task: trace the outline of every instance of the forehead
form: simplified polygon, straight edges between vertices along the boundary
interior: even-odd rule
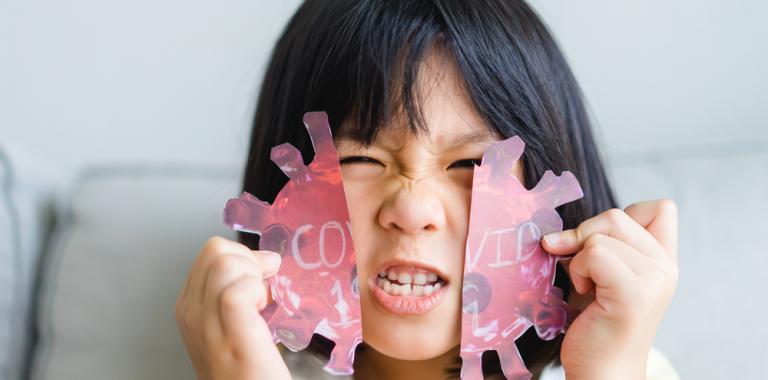
[[[373,144],[386,146],[396,151],[405,141],[416,139],[426,144],[439,147],[448,147],[477,142],[498,141],[497,136],[478,113],[472,100],[465,88],[464,83],[453,61],[437,51],[431,51],[419,66],[417,79],[412,93],[414,97],[414,109],[409,109],[404,100],[394,99],[390,102],[393,109],[389,112],[392,116],[378,126],[358,126],[351,122],[345,122],[337,135],[340,139],[357,142],[358,128],[374,128],[376,132]]]

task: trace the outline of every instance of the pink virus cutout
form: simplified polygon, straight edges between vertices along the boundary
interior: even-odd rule
[[[462,296],[462,333],[460,354],[462,359],[461,379],[466,380],[483,379],[481,360],[484,351],[496,350],[506,379],[530,379],[531,375],[525,366],[514,342],[532,325],[540,338],[550,341],[565,329],[575,315],[575,310],[564,303],[562,290],[553,285],[557,259],[543,250],[540,244],[541,237],[548,233],[563,230],[562,221],[554,208],[584,196],[573,173],[563,172],[560,177],[547,170],[535,187],[529,192],[513,174],[513,166],[523,153],[524,143],[518,136],[493,144],[484,154],[481,165],[474,170],[469,229],[466,247]]]
[[[352,374],[355,349],[362,340],[359,297],[356,268],[347,206],[338,157],[333,142],[327,116],[324,112],[305,113],[303,120],[307,128],[315,150],[315,158],[309,166],[304,165],[300,152],[290,144],[275,146],[271,152],[271,159],[290,179],[271,205],[244,191],[237,199],[229,199],[224,210],[224,223],[231,228],[260,235],[259,249],[277,252],[282,255],[282,263],[277,274],[267,280],[274,301],[262,313],[272,332],[274,341],[280,342],[293,351],[304,350],[309,344],[314,332],[335,342],[335,346],[325,367],[326,372],[337,375]]]

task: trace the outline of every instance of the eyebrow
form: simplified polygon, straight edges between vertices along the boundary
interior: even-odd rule
[[[475,143],[486,142],[494,142],[496,141],[495,137],[491,134],[487,132],[473,132],[471,133],[451,136],[446,139],[445,145],[445,149],[449,150],[459,146],[464,145]]]

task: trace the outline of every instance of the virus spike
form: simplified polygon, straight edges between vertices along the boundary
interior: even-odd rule
[[[291,179],[301,181],[307,178],[307,169],[303,162],[301,154],[294,146],[288,143],[286,143],[273,147],[271,151],[271,160],[280,168],[283,173]]]
[[[243,192],[237,199],[231,199],[227,201],[223,215],[223,220],[225,225],[235,230],[253,233],[261,234],[264,229],[274,222],[271,213],[271,208],[269,204],[260,200],[247,192]]]

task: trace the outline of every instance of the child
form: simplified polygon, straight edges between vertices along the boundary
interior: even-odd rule
[[[490,144],[517,134],[527,146],[513,173],[530,189],[547,169],[573,172],[580,182],[585,198],[558,208],[566,231],[545,236],[543,246],[550,254],[575,256],[558,270],[555,284],[564,290],[569,303],[583,309],[564,336],[542,342],[531,329],[516,342],[527,366],[536,378],[556,370],[550,366],[560,364],[567,379],[645,379],[653,337],[673,294],[677,280],[676,251],[676,208],[670,200],[644,201],[618,210],[595,144],[580,90],[559,48],[536,14],[522,0],[466,0],[367,1],[317,0],[303,3],[276,44],[263,82],[254,119],[243,189],[263,200],[272,200],[287,179],[269,159],[270,148],[286,141],[299,148],[307,161],[314,152],[301,120],[306,111],[327,111],[341,163],[357,261],[364,342],[355,359],[355,378],[434,379],[458,375],[462,273],[473,168]],[[204,246],[177,301],[177,320],[194,368],[200,378],[235,379],[289,379],[289,371],[258,312],[268,303],[263,279],[277,272],[280,255],[258,249],[257,235],[240,234],[241,244],[216,237]],[[379,277],[409,281],[414,271],[427,274],[439,288],[428,302],[416,298],[419,308],[406,310],[388,302],[404,294],[381,293]],[[497,360],[489,359],[484,368],[490,378],[502,378]],[[313,350],[327,352],[329,343],[317,338]]]

